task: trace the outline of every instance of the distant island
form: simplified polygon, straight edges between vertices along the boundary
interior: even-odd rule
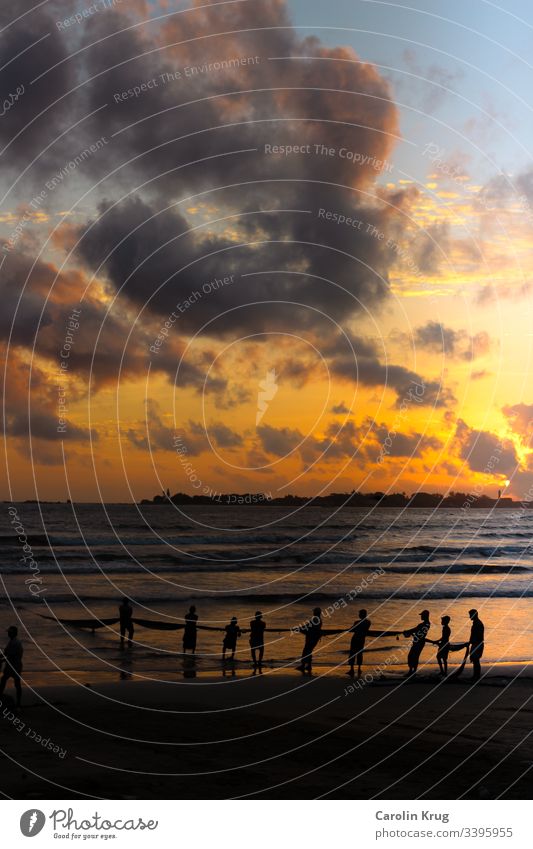
[[[511,509],[515,508],[530,509],[533,505],[528,501],[516,501],[509,497],[492,498],[488,496],[464,492],[451,492],[445,495],[439,493],[419,492],[409,495],[404,492],[388,494],[381,492],[363,493],[355,491],[342,493],[332,493],[324,496],[306,497],[291,494],[281,497],[274,497],[269,493],[217,493],[209,495],[191,495],[181,492],[173,495],[167,490],[166,494],[157,495],[152,499],[141,499],[140,505],[214,505],[229,506],[233,505],[252,506],[305,506],[332,507],[345,506],[365,508],[375,507],[382,508],[440,508]]]

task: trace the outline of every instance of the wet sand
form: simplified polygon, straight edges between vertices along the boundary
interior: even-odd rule
[[[14,798],[315,798],[434,798],[529,798],[531,794],[533,686],[530,669],[495,669],[474,687],[464,678],[441,685],[434,673],[408,683],[396,676],[358,686],[348,676],[319,674],[311,678],[278,672],[254,676],[239,670],[235,677],[198,677],[164,684],[127,681],[81,686],[55,686],[25,691],[25,703],[17,719],[12,717],[5,703],[1,708],[0,737],[3,764],[0,781],[1,793]]]

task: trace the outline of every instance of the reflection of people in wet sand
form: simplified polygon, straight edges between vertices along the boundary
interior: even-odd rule
[[[192,655],[190,656],[187,655],[183,657],[183,678],[196,678],[197,672],[195,659]]]
[[[478,681],[481,674],[481,670],[480,661],[484,651],[484,626],[478,615],[478,611],[472,608],[469,612],[469,616],[472,622],[469,643],[469,656],[473,666],[473,672],[472,681]]]
[[[256,611],[255,616],[250,622],[250,643],[252,659],[254,669],[261,667],[264,654],[264,633],[266,626],[266,624],[262,618],[262,614],[261,611]]]
[[[2,659],[5,664],[3,673],[0,682],[0,697],[3,693],[9,677],[13,679],[16,695],[16,707],[20,709],[21,703],[21,680],[22,666],[23,648],[22,644],[18,638],[18,630],[16,626],[10,626],[7,630],[9,641],[4,650]]]
[[[124,597],[119,607],[120,627],[120,644],[122,649],[124,646],[124,639],[127,631],[128,635],[128,647],[131,647],[134,633],[134,627],[132,619],[133,613],[133,609],[128,598]]]
[[[305,641],[302,653],[300,666],[297,668],[303,673],[307,672],[311,674],[312,670],[313,651],[322,637],[322,627],[321,608],[318,607],[313,609],[313,613],[312,617],[305,625],[298,627],[297,630],[305,634]]]
[[[183,636],[183,650],[185,654],[188,648],[194,654],[196,649],[197,635],[197,628],[198,616],[196,613],[196,609],[195,605],[191,605],[188,612],[184,617],[185,625]]]
[[[223,641],[222,661],[226,661],[226,651],[230,651],[231,653],[230,661],[233,661],[236,648],[237,640],[241,635],[241,631],[238,625],[237,617],[233,616],[229,624],[225,628],[225,635]]]
[[[409,651],[407,660],[408,666],[408,675],[414,675],[417,670],[421,653],[424,647],[430,626],[430,615],[428,610],[424,610],[419,614],[422,620],[420,624],[410,629],[405,630],[402,634],[406,637],[412,637],[412,643]]]

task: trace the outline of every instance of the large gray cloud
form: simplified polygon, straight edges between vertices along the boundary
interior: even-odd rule
[[[44,186],[55,170],[94,140],[105,136],[105,147],[87,158],[45,200],[51,209],[73,199],[75,185],[85,188],[102,181],[82,205],[97,210],[53,244],[74,250],[74,260],[88,276],[96,272],[116,301],[109,313],[91,289],[85,299],[71,370],[99,387],[124,377],[137,377],[149,366],[173,379],[186,336],[196,332],[215,339],[268,331],[286,331],[317,340],[335,375],[354,380],[353,355],[329,344],[337,335],[334,322],[344,325],[366,311],[379,310],[389,295],[388,271],[397,258],[386,242],[389,232],[397,238],[407,192],[390,193],[375,184],[398,134],[398,114],[385,79],[350,49],[327,47],[315,38],[302,38],[291,26],[284,0],[261,0],[221,4],[195,0],[192,10],[168,16],[157,26],[132,26],[134,18],[117,11],[94,14],[63,32],[56,23],[73,13],[69,3],[59,0],[21,17],[2,46],[12,74],[7,86],[41,77],[10,111],[2,128],[10,138],[43,107],[47,112],[11,149],[9,163],[15,174],[29,165],[28,185]],[[44,262],[37,263],[22,302],[16,305],[24,270],[10,254],[5,270],[13,284],[0,332],[7,333],[17,305],[13,344],[31,349],[52,363],[57,362],[66,313],[83,285],[66,271],[54,282],[55,269]],[[400,400],[415,381],[425,386],[423,403],[443,405],[452,398],[448,390],[400,365],[384,366],[373,346],[359,339],[357,379],[367,386],[392,386]],[[192,354],[180,367],[177,384],[204,390],[205,365]],[[248,397],[241,391],[226,392],[227,380],[219,375],[205,387],[221,396],[220,407],[240,404]],[[179,314],[171,335],[155,354],[148,351],[163,322],[176,310]],[[210,219],[233,216],[224,223],[207,223],[190,210],[208,205]],[[305,382],[305,370],[295,358],[287,367],[296,382]],[[48,37],[24,53],[24,77],[16,53],[30,46],[41,34]],[[57,133],[94,111],[92,116],[59,140]],[[232,282],[204,292],[203,284],[227,278]],[[50,302],[39,319],[40,299],[51,293]],[[177,308],[197,293],[192,309]],[[279,146],[300,147],[286,156]]]
[[[519,467],[519,462],[513,442],[507,439],[502,439],[495,434],[488,431],[482,431],[471,428],[463,420],[458,419],[456,427],[455,438],[458,444],[460,457],[465,460],[471,470],[479,473],[511,476]]]

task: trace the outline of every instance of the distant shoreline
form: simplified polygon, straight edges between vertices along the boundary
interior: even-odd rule
[[[478,497],[468,493],[458,493],[448,496],[436,493],[416,493],[410,496],[395,493],[391,495],[380,493],[336,493],[326,496],[305,496],[289,495],[284,497],[274,498],[264,493],[220,493],[216,497],[192,495],[178,493],[171,496],[157,495],[150,499],[145,498],[139,501],[69,501],[28,499],[19,501],[3,500],[3,504],[10,505],[105,506],[226,506],[283,507],[353,507],[361,509],[379,508],[412,509],[509,509],[529,510],[533,508],[533,502],[516,500],[509,497],[496,498]]]
[[[282,507],[303,506],[332,507],[345,506],[367,508],[375,507],[379,508],[466,509],[530,509],[533,505],[528,501],[516,501],[509,497],[505,497],[493,499],[487,496],[476,496],[470,493],[456,492],[446,496],[438,493],[419,492],[410,496],[404,493],[387,494],[382,492],[364,494],[355,492],[349,493],[334,493],[324,496],[305,497],[295,495],[273,498],[270,494],[260,493],[220,493],[214,496],[200,495],[189,495],[185,493],[177,493],[173,495],[157,495],[152,499],[143,499],[138,503],[143,506],[151,505],[250,506]]]

